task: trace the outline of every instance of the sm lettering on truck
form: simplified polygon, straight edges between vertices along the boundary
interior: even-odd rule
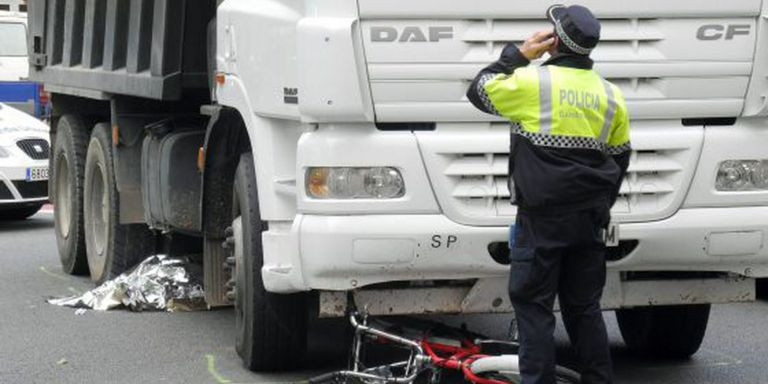
[[[613,225],[608,227],[608,228],[603,230],[603,236],[604,244],[610,245],[613,244],[617,244],[618,242],[617,236],[618,236],[617,230],[618,226]]]
[[[434,26],[426,28],[422,28],[417,26],[406,26],[401,31],[394,27],[388,26],[375,26],[370,29],[371,34],[369,39],[373,42],[397,42],[401,43],[412,42],[438,42],[444,39],[452,39],[454,35],[454,30],[452,26]]]
[[[714,24],[708,24],[700,26],[697,32],[697,39],[704,41],[711,41],[724,39],[725,40],[733,40],[735,36],[742,35],[749,35],[751,31],[751,26],[748,24],[732,24],[728,25]]]
[[[432,235],[430,246],[435,249],[442,248],[450,249],[453,245],[454,247],[458,241],[458,237],[455,235]]]

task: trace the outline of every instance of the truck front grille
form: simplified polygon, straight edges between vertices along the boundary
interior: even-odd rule
[[[485,130],[476,126],[465,131],[451,130],[441,130],[418,134],[428,171],[440,203],[446,214],[461,223],[472,225],[497,225],[508,224],[516,213],[516,208],[511,204],[507,173],[509,138],[509,125],[505,123],[491,123]],[[678,209],[691,180],[700,149],[702,135],[700,128],[679,128],[672,130],[660,128],[636,129],[633,133],[633,148],[630,167],[620,191],[620,195],[613,209],[613,216],[619,221],[648,221],[668,217]],[[637,125],[643,127],[649,125],[645,123]]]

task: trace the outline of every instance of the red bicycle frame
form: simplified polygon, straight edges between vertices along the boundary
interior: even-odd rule
[[[475,384],[511,384],[508,382],[495,379],[482,378],[473,373],[470,368],[472,362],[480,358],[489,356],[480,354],[481,347],[468,340],[461,340],[462,347],[453,346],[430,341],[423,337],[420,343],[425,352],[431,359],[432,364],[441,368],[461,371],[466,379]]]

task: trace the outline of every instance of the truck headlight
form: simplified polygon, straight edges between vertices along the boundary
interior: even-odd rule
[[[400,171],[392,167],[312,167],[307,169],[306,180],[306,190],[308,196],[318,199],[390,199],[402,197],[405,193],[405,185]]]
[[[716,189],[719,191],[755,191],[768,190],[768,160],[730,160],[721,162],[718,170],[716,182]]]

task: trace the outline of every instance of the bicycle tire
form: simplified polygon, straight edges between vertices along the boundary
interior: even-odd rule
[[[471,363],[470,369],[474,374],[485,377],[490,376],[498,379],[510,381],[511,384],[516,384],[520,382],[519,369],[519,359],[517,355],[502,355],[498,356],[490,356],[481,358]],[[556,379],[558,384],[573,384],[580,383],[580,375],[576,372],[563,366],[556,366]]]

